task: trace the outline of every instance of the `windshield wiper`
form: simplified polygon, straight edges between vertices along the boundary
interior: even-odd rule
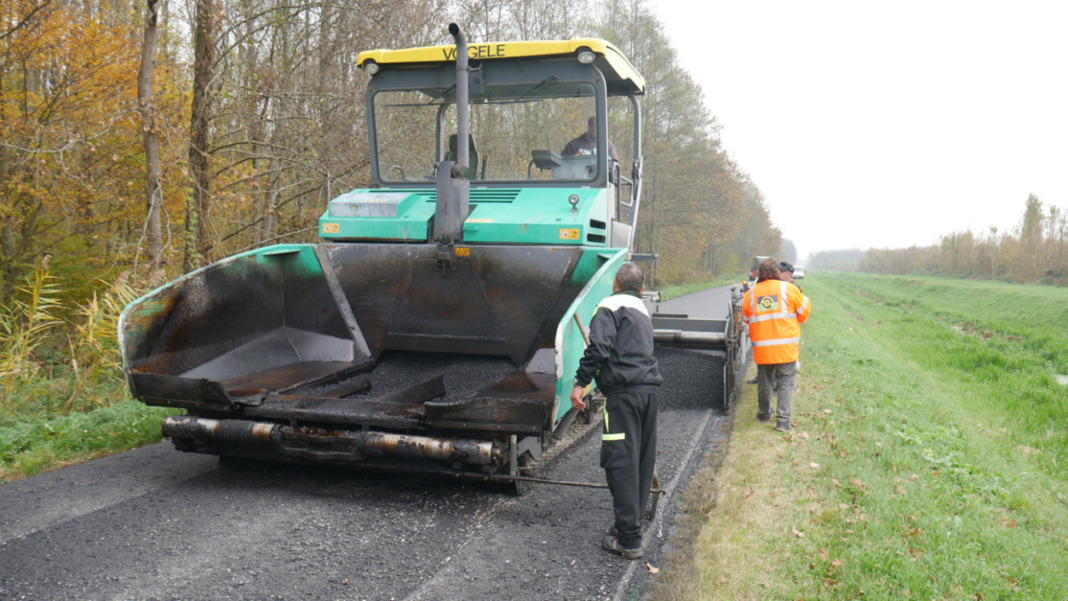
[[[453,97],[455,98],[456,85],[454,84],[442,91],[440,95],[436,97],[432,97],[431,100],[425,103],[427,105],[431,105],[439,102],[443,104],[447,103],[447,99],[450,93],[453,93]]]
[[[524,98],[538,90],[547,84],[554,81],[558,80],[559,78],[558,74],[554,74],[534,86],[529,90],[521,95],[515,98],[514,101],[517,102],[524,99]]]

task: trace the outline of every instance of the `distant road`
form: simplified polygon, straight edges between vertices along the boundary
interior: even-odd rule
[[[699,292],[693,293],[660,303],[659,311],[663,313],[686,314],[693,318],[714,319],[725,319],[729,311],[731,288],[741,288],[741,282],[737,284],[713,288]]]

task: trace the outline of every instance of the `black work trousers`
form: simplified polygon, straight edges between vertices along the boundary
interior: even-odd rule
[[[641,547],[641,518],[648,501],[655,467],[657,415],[657,394],[621,392],[607,395],[604,411],[604,420],[600,464],[605,469],[607,482],[612,495],[618,541],[623,548],[632,549]]]

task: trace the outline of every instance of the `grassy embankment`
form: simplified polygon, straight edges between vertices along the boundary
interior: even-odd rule
[[[786,436],[755,420],[755,385],[746,385],[736,414],[731,446],[718,474],[708,468],[693,484],[682,502],[688,511],[681,550],[668,560],[657,599],[983,599],[1068,600],[1068,419],[1068,388],[1056,376],[1068,373],[1068,289],[961,280],[815,273],[800,283],[814,302],[813,314],[804,327],[801,374],[794,409],[796,429]]]

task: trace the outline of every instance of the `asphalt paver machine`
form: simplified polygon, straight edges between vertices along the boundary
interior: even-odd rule
[[[318,243],[274,245],[232,256],[181,277],[128,305],[119,322],[124,366],[132,393],[146,404],[182,408],[187,414],[166,418],[162,430],[180,450],[271,460],[422,469],[488,479],[514,479],[525,459],[537,458],[574,415],[568,398],[590,318],[598,302],[611,293],[613,273],[627,259],[639,213],[642,175],[640,99],[646,82],[614,45],[599,39],[468,44],[461,29],[452,24],[453,45],[360,53],[357,64],[370,76],[366,97],[371,184],[333,198],[320,219]],[[595,143],[578,155],[561,154],[568,141],[585,131],[592,116]]]

